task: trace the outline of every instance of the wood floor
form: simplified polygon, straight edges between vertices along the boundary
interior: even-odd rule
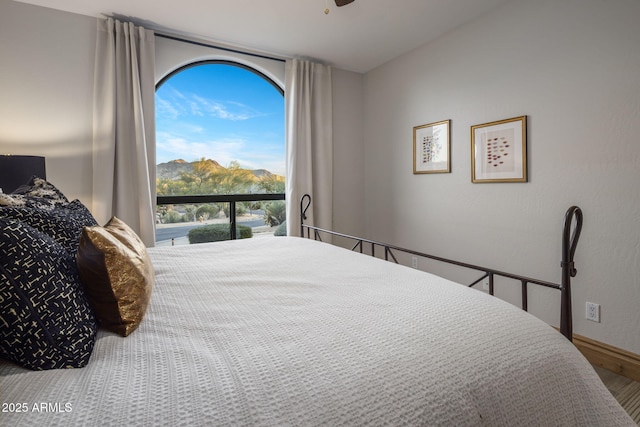
[[[614,373],[608,370],[595,366],[594,367],[596,371],[604,383],[615,398],[640,427],[640,383]]]

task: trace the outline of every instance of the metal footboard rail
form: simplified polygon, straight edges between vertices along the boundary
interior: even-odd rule
[[[385,260],[398,263],[394,251],[450,264],[464,268],[481,272],[483,275],[467,286],[473,287],[488,278],[489,286],[489,294],[494,295],[494,278],[498,276],[519,281],[521,285],[521,293],[522,309],[528,312],[528,285],[532,284],[559,290],[561,294],[560,332],[568,339],[572,341],[571,278],[576,276],[577,272],[575,268],[574,257],[582,226],[583,218],[581,209],[574,205],[566,211],[562,239],[562,280],[560,284],[533,278],[437,256],[381,242],[329,230],[303,223],[307,218],[306,213],[311,204],[311,196],[305,193],[300,202],[300,229],[301,237],[312,238],[322,241],[322,233],[349,239],[356,242],[351,250],[364,253],[364,246],[370,247],[370,256],[376,256],[376,248],[383,250],[383,255]]]

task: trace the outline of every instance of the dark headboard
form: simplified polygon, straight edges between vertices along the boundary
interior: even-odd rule
[[[5,193],[10,193],[16,189],[21,185],[26,184],[33,175],[46,179],[45,158],[40,156],[6,155],[0,155],[0,189]]]

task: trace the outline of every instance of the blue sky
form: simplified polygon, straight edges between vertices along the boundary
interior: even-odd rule
[[[217,161],[225,167],[232,161],[238,161],[242,167],[249,169],[265,169],[280,175],[285,175],[284,99],[278,90],[262,77],[244,68],[222,64],[207,64],[188,68],[175,74],[164,82],[156,92],[156,152],[158,164],[177,159],[192,161],[205,157]]]

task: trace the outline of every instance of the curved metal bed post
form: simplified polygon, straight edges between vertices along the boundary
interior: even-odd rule
[[[308,194],[304,194],[301,199],[300,202],[300,236],[304,238],[304,222],[307,218],[306,213],[311,204],[311,196]],[[305,205],[306,202],[306,207]]]
[[[574,256],[579,239],[582,227],[583,217],[581,209],[574,205],[566,211],[562,242],[562,260],[561,264],[562,270],[561,297],[561,309],[560,332],[571,341],[572,339],[571,278],[576,276],[577,272],[574,262]],[[573,223],[575,217],[575,226]]]

